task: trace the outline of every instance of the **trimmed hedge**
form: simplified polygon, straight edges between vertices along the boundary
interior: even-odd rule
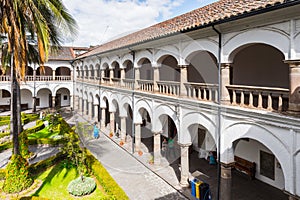
[[[86,161],[87,163],[91,168],[93,172],[93,174],[97,179],[98,180],[105,191],[110,197],[110,199],[120,199],[125,200],[129,199],[125,192],[123,190],[114,180],[107,171],[93,155],[87,149],[86,156]]]
[[[0,133],[0,138],[2,138],[6,136],[9,136],[10,134],[10,132],[3,132],[5,133]]]
[[[6,170],[4,169],[0,169],[0,181],[3,180],[5,180],[6,172]]]
[[[42,138],[38,139],[29,139],[28,142],[29,145],[47,144],[49,145],[56,146],[60,144],[64,144],[66,141],[66,139],[65,138],[57,139],[45,138]]]
[[[5,142],[7,143],[0,144],[0,152],[4,151],[5,150],[13,147],[13,143],[11,142]]]
[[[43,129],[44,127],[45,129],[45,126],[43,122],[44,121],[38,120],[36,122],[36,126],[26,129],[27,134],[32,134],[38,131]]]
[[[80,177],[77,178],[71,181],[68,186],[67,189],[69,193],[75,196],[82,196],[87,195],[93,192],[96,188],[96,183],[93,178],[83,176],[82,178]]]

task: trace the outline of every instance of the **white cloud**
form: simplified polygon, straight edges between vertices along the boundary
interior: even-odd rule
[[[133,0],[63,0],[65,5],[76,20],[79,26],[79,34],[76,40],[72,43],[67,45],[82,46],[97,45],[108,40],[110,38],[118,36],[118,35],[138,30],[149,26],[166,19],[173,15],[172,10],[182,4],[185,0],[142,0],[144,1]]]

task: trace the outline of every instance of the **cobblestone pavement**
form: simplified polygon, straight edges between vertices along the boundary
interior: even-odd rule
[[[115,143],[110,140],[107,136],[102,134],[99,139],[94,139],[90,136],[85,135],[81,134],[81,137],[84,144],[95,156],[103,165],[120,186],[121,186],[131,200],[148,200],[159,199],[163,200],[166,199],[175,200],[188,199],[185,197],[174,188],[157,175],[150,170],[146,167],[130,154],[121,148]]]

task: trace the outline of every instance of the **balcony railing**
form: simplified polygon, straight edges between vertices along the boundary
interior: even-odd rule
[[[123,84],[123,86],[128,89],[132,89],[134,84],[134,79],[123,79],[124,86]]]
[[[109,85],[110,83],[110,78],[108,77],[103,77],[102,79],[104,84],[105,84]]]
[[[1,82],[6,81],[10,81],[10,79],[11,81],[10,76],[9,76],[4,75],[0,76],[0,81],[3,81]]]
[[[55,79],[57,81],[70,81],[71,80],[71,76],[57,76],[56,74]]]
[[[36,81],[52,81],[53,80],[53,76],[36,76]]]
[[[153,92],[154,90],[154,85],[153,80],[137,80],[138,84],[138,88],[143,91]]]
[[[157,82],[159,93],[170,95],[178,96],[180,93],[180,84],[179,82],[167,81],[157,81]]]
[[[121,87],[121,79],[119,78],[112,78],[111,81],[112,79],[113,86]]]
[[[231,86],[226,86],[229,92],[230,96],[230,101],[232,105],[236,105],[248,107],[252,108],[265,109],[272,111],[274,110],[281,111],[285,111],[288,109],[289,93],[289,89],[279,88],[263,87],[251,86],[233,85],[229,85]]]
[[[184,83],[185,86],[187,91],[187,95],[189,98],[193,98],[201,100],[218,102],[217,101],[218,93],[218,85],[214,84],[198,83]]]

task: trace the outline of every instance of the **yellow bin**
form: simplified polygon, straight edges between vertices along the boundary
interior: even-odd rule
[[[203,182],[202,181],[198,181],[198,183],[197,181],[195,185],[196,193],[196,198],[199,199],[200,199],[200,186]]]

